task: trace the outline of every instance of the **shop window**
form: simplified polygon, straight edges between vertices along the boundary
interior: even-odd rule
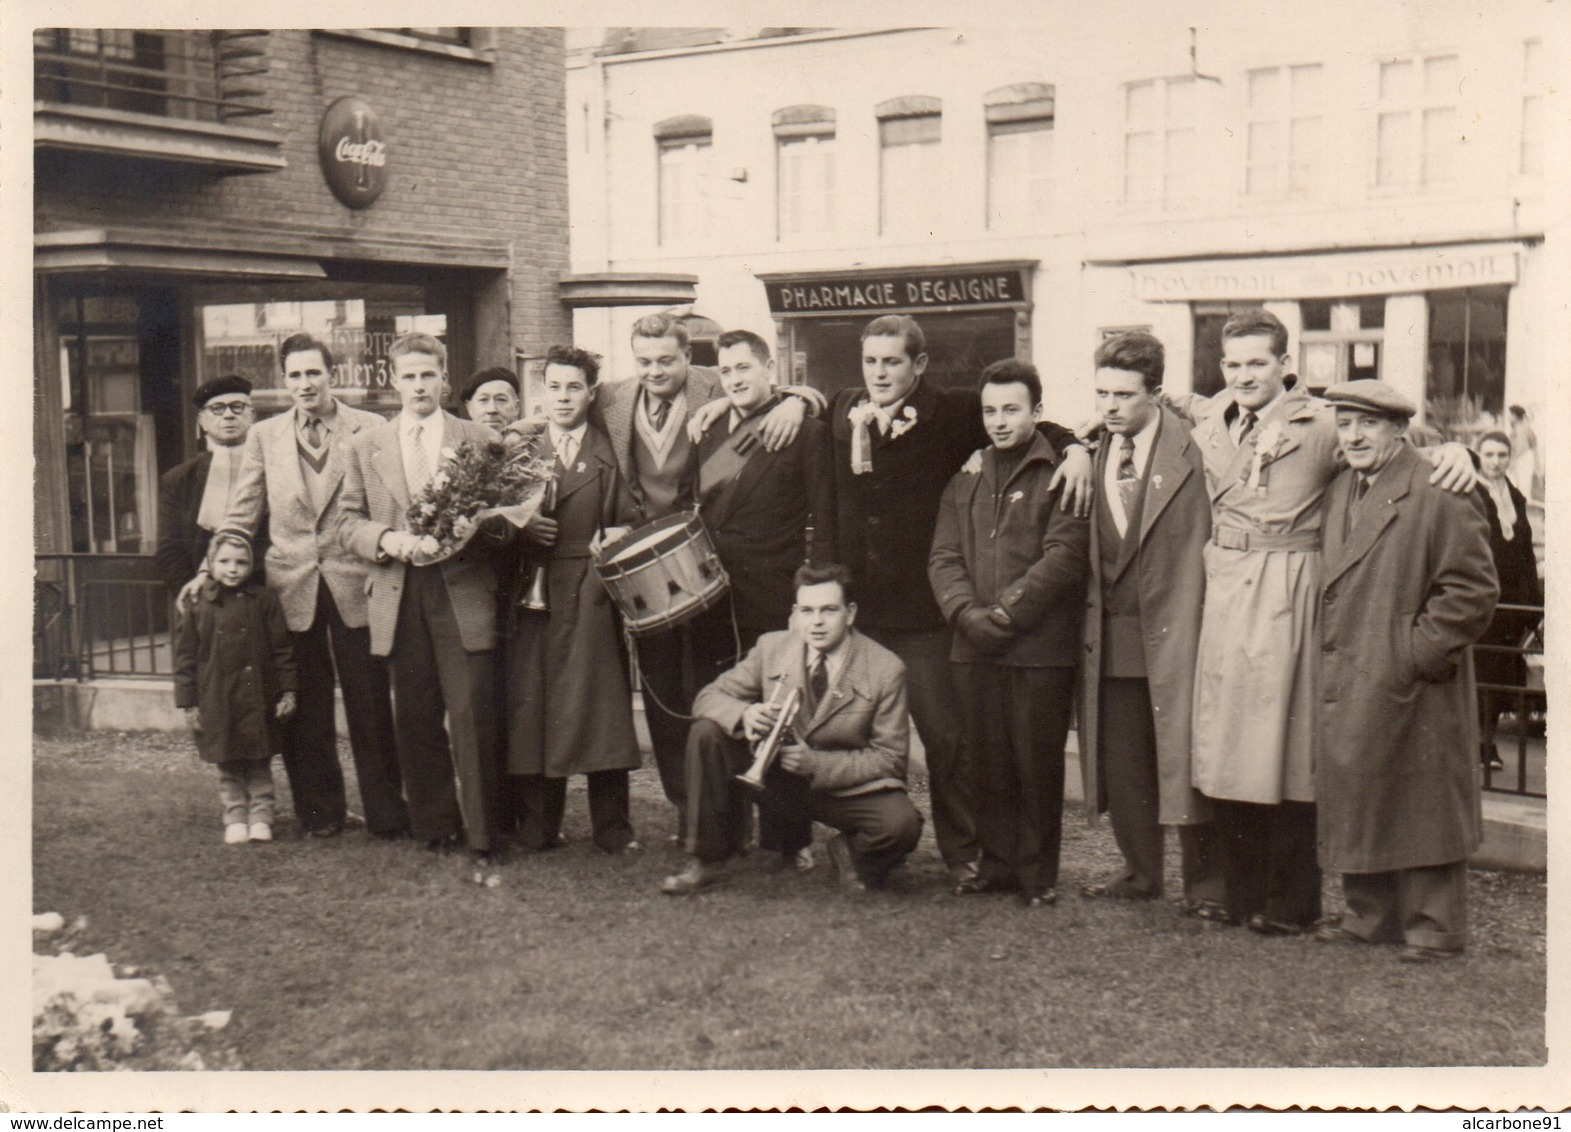
[[[155,549],[158,477],[161,467],[171,465],[179,455],[179,329],[173,294],[161,288],[129,292],[64,294],[56,300],[55,315],[60,334],[60,373],[72,552],[149,554]]]
[[[940,227],[942,201],[941,128],[941,100],[923,96],[913,96],[884,103],[877,108],[880,142],[880,233],[903,235],[931,235]]]
[[[1543,114],[1544,83],[1542,73],[1542,40],[1534,39],[1525,42],[1523,52],[1523,90],[1520,139],[1519,172],[1524,175],[1541,176],[1543,171],[1543,141],[1544,137]]]
[[[695,239],[706,233],[710,225],[712,125],[707,117],[686,116],[659,122],[655,128],[658,157],[658,240],[662,245]]]
[[[777,162],[777,230],[780,237],[833,232],[835,227],[835,113],[832,108],[820,106],[797,106],[777,111],[773,117]]]
[[[1124,87],[1124,161],[1123,200],[1129,204],[1162,204],[1165,208],[1180,208],[1196,199],[1199,137],[1199,119],[1197,83],[1192,77],[1140,81]]]
[[[1461,72],[1458,56],[1451,54],[1387,59],[1380,62],[1377,122],[1376,184],[1382,187],[1431,186],[1455,180],[1460,157],[1459,107]]]
[[[1380,296],[1345,300],[1311,300],[1300,303],[1301,329],[1299,347],[1298,372],[1308,389],[1318,394],[1331,385],[1346,381],[1379,378],[1381,374],[1385,298]]]
[[[1452,438],[1472,442],[1481,431],[1501,427],[1505,406],[1506,325],[1508,294],[1506,286],[1436,292],[1429,294],[1429,333],[1426,387],[1426,422]]]
[[[258,419],[288,408],[293,403],[282,383],[278,346],[291,334],[305,330],[326,342],[335,356],[330,382],[335,395],[350,405],[390,414],[400,405],[386,361],[386,351],[398,334],[423,332],[446,340],[447,315],[426,313],[421,288],[363,284],[355,288],[363,297],[214,303],[198,306],[200,374],[198,381],[237,372],[252,382]]]
[[[922,381],[943,387],[974,388],[979,373],[991,362],[1016,355],[1015,310],[998,310],[981,312],[945,313],[917,312],[917,317],[926,337],[929,362]],[[862,386],[861,333],[869,321],[865,316],[790,319],[789,379],[782,373],[781,379],[810,384],[831,396],[843,388]]]
[[[1321,136],[1321,66],[1314,64],[1250,70],[1247,77],[1246,173],[1245,192],[1252,196],[1300,196],[1312,193],[1317,185]]]
[[[988,228],[993,229],[1020,228],[1044,219],[1050,214],[1054,150],[1055,91],[1050,84],[1022,83],[991,92],[984,100],[988,134]]]

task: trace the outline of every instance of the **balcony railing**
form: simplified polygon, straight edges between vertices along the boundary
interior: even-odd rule
[[[266,30],[193,31],[149,31],[125,29],[62,28],[34,30],[35,98],[42,102],[224,124],[271,115],[264,86],[259,80],[267,73]]]

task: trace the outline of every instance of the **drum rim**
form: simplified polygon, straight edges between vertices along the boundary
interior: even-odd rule
[[[622,559],[618,559],[619,547],[630,545],[640,536],[654,528],[667,528],[659,532],[663,535],[671,530],[686,529],[692,534],[701,534],[713,554],[713,543],[696,512],[689,514],[675,514],[638,527],[602,548],[598,565],[602,573],[619,576],[657,561],[672,552],[660,542],[656,542]]]

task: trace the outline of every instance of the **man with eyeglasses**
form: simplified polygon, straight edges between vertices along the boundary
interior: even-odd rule
[[[289,336],[279,347],[283,383],[295,402],[292,409],[258,424],[249,434],[238,484],[224,524],[255,538],[265,516],[271,545],[266,558],[268,584],[279,596],[292,638],[301,683],[297,709],[286,730],[284,761],[301,830],[323,839],[342,833],[346,816],[345,784],[336,749],[334,677],[341,689],[366,826],[371,835],[389,840],[405,835],[409,825],[396,754],[389,677],[385,665],[371,654],[366,592],[367,563],[341,546],[337,537],[347,448],[356,433],[384,423],[379,415],[338,402],[330,389],[334,358],[327,344],[305,332]]]
[[[239,476],[246,438],[252,423],[251,383],[239,375],[227,375],[203,383],[192,397],[204,450],[192,459],[173,468],[161,476],[158,525],[159,538],[154,560],[161,576],[172,591],[178,591],[203,565],[211,534],[222,527]],[[254,548],[260,577],[260,559],[266,547]]]

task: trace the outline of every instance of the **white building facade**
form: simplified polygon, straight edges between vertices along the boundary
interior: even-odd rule
[[[627,330],[638,315],[673,306],[692,311],[699,344],[716,327],[753,329],[778,343],[784,378],[834,390],[859,381],[859,329],[876,314],[914,313],[928,332],[933,380],[967,384],[996,357],[1018,355],[1041,368],[1048,416],[1078,422],[1092,411],[1091,352],[1110,331],[1149,328],[1167,344],[1169,389],[1218,389],[1219,330],[1230,309],[1265,304],[1288,325],[1300,375],[1316,390],[1341,379],[1378,376],[1419,400],[1430,423],[1465,433],[1496,424],[1512,403],[1537,411],[1547,395],[1545,228],[1546,5],[1525,0],[1494,4],[1368,4],[1275,10],[1268,24],[1187,27],[1163,5],[1135,3],[1025,28],[840,30],[718,36],[698,45],[634,51],[636,36],[569,52],[567,87],[572,273],[563,284],[579,344],[606,354],[609,377],[631,373]]]

